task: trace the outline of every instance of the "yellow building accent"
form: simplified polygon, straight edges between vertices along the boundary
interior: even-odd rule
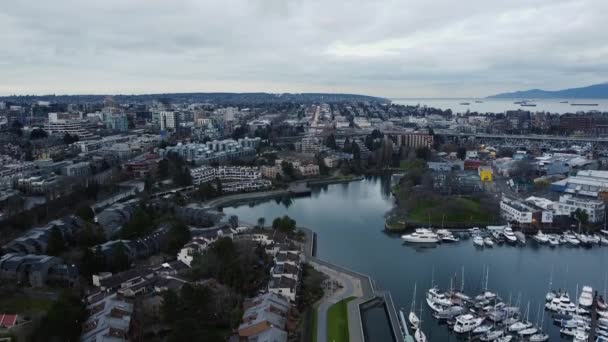
[[[484,182],[492,182],[492,179],[493,173],[491,169],[480,169],[479,172],[479,176],[481,181]]]

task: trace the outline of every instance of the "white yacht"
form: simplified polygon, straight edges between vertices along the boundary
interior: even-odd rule
[[[506,240],[506,242],[513,244],[514,244],[517,242],[517,238],[510,227],[506,227],[503,231],[503,234]]]
[[[442,242],[458,242],[460,239],[453,234],[453,233],[446,229],[440,229],[436,232]]]
[[[589,338],[589,336],[587,332],[583,329],[580,328],[575,331],[574,336],[573,342],[588,342]]]
[[[483,241],[485,245],[485,246],[489,247],[493,247],[494,245],[494,244],[493,240],[489,237],[485,237],[483,240]]]
[[[577,246],[581,243],[580,242],[574,234],[569,232],[565,232],[563,235],[566,242],[572,245]]]
[[[584,308],[589,308],[592,306],[593,302],[593,291],[592,287],[588,286],[583,286],[582,291],[579,297],[579,305],[583,307]]]
[[[549,237],[549,243],[550,247],[555,247],[560,245],[560,241],[559,236],[555,235],[556,234],[551,234]]]
[[[474,235],[473,241],[474,245],[478,247],[483,247],[484,245],[484,240],[481,236],[477,235],[475,237]]]
[[[439,242],[439,236],[430,229],[422,228],[417,228],[414,233],[403,235],[402,238],[404,241],[412,243],[435,243]]]
[[[482,324],[484,318],[476,317],[471,314],[466,314],[457,317],[453,328],[454,332],[459,333],[465,333],[470,332]]]
[[[452,304],[451,300],[442,292],[441,293],[437,287],[431,287],[427,292],[427,300],[429,300],[434,303],[447,307],[451,306]]]
[[[569,295],[565,292],[556,297],[550,302],[545,305],[546,309],[553,311],[560,312],[570,313],[575,312],[577,308],[575,303],[570,302]]]
[[[538,231],[533,237],[534,240],[540,244],[543,244],[549,242],[549,236],[544,234],[542,231],[543,230],[538,230]]]
[[[596,234],[590,235],[590,233],[587,237],[590,243],[595,244],[600,244],[601,240],[601,237]]]

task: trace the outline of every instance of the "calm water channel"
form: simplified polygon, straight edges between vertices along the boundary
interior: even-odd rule
[[[409,245],[404,245],[398,235],[389,235],[383,232],[384,215],[394,204],[389,192],[390,179],[386,177],[375,177],[347,184],[335,184],[314,189],[312,197],[298,198],[285,202],[275,200],[223,209],[225,213],[237,215],[246,222],[255,223],[259,217],[265,217],[268,225],[275,217],[287,214],[296,220],[299,225],[308,227],[318,234],[317,254],[320,258],[372,276],[381,288],[391,291],[396,307],[410,308],[414,285],[418,288],[416,307],[419,312],[425,293],[433,281],[443,289],[450,288],[450,279],[454,277],[454,287],[460,287],[463,266],[465,292],[470,295],[480,293],[484,283],[484,268],[489,267],[488,288],[499,293],[506,301],[511,294],[513,303],[520,297],[522,312],[530,301],[530,321],[536,321],[538,307],[543,303],[552,271],[554,288],[568,288],[574,301],[577,284],[593,286],[594,290],[604,291],[608,257],[608,247],[590,249],[562,247],[551,249],[545,246],[535,246],[532,240],[524,247],[500,246],[483,250],[475,249],[471,240],[463,240],[454,244],[444,244],[434,248],[415,248]],[[431,341],[455,341],[456,337],[448,331],[446,326],[437,325],[425,303],[422,307],[423,327]],[[553,341],[560,340],[558,328],[552,325],[546,314],[545,325]]]

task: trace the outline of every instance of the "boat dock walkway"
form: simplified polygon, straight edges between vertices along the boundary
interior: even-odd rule
[[[340,300],[353,296],[357,298],[347,303],[349,338],[350,342],[366,342],[361,312],[361,305],[372,300],[377,299],[382,301],[386,307],[388,315],[389,322],[395,341],[400,342],[405,340],[401,330],[399,320],[391,294],[387,291],[382,291],[376,288],[374,281],[367,275],[319,259],[314,256],[315,248],[316,234],[308,229],[304,228],[298,228],[303,231],[307,237],[304,248],[307,261],[316,269],[328,275],[343,284],[344,289],[334,296],[330,296],[319,306],[318,321],[317,341],[322,342],[326,341],[326,311],[331,305]]]

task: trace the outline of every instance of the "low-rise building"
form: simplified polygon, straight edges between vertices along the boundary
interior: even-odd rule
[[[33,287],[42,287],[50,283],[63,284],[63,285],[72,286],[78,282],[78,269],[73,265],[66,265],[61,258],[46,255],[18,254],[9,253],[0,257],[0,280],[6,281]]]
[[[88,298],[89,301],[86,310],[89,315],[87,319],[83,325],[81,339],[82,342],[99,342],[103,341],[120,342],[125,342],[130,340],[129,335],[134,308],[134,304],[119,294],[112,294],[107,296],[98,294]]]
[[[593,199],[576,197],[571,195],[563,195],[559,197],[559,201],[555,202],[554,206],[556,215],[564,215],[569,216],[578,209],[579,209],[587,213],[589,222],[593,223],[602,222],[605,217],[605,204],[601,201]]]
[[[285,331],[287,323],[287,319],[290,307],[289,301],[283,296],[270,292],[258,296],[250,300],[245,301],[243,319],[238,328],[238,333],[239,337],[248,341],[262,341],[283,342],[287,341],[287,332]]]
[[[88,176],[91,172],[90,162],[80,162],[69,165],[63,167],[62,172],[65,176],[74,177],[83,177]]]

